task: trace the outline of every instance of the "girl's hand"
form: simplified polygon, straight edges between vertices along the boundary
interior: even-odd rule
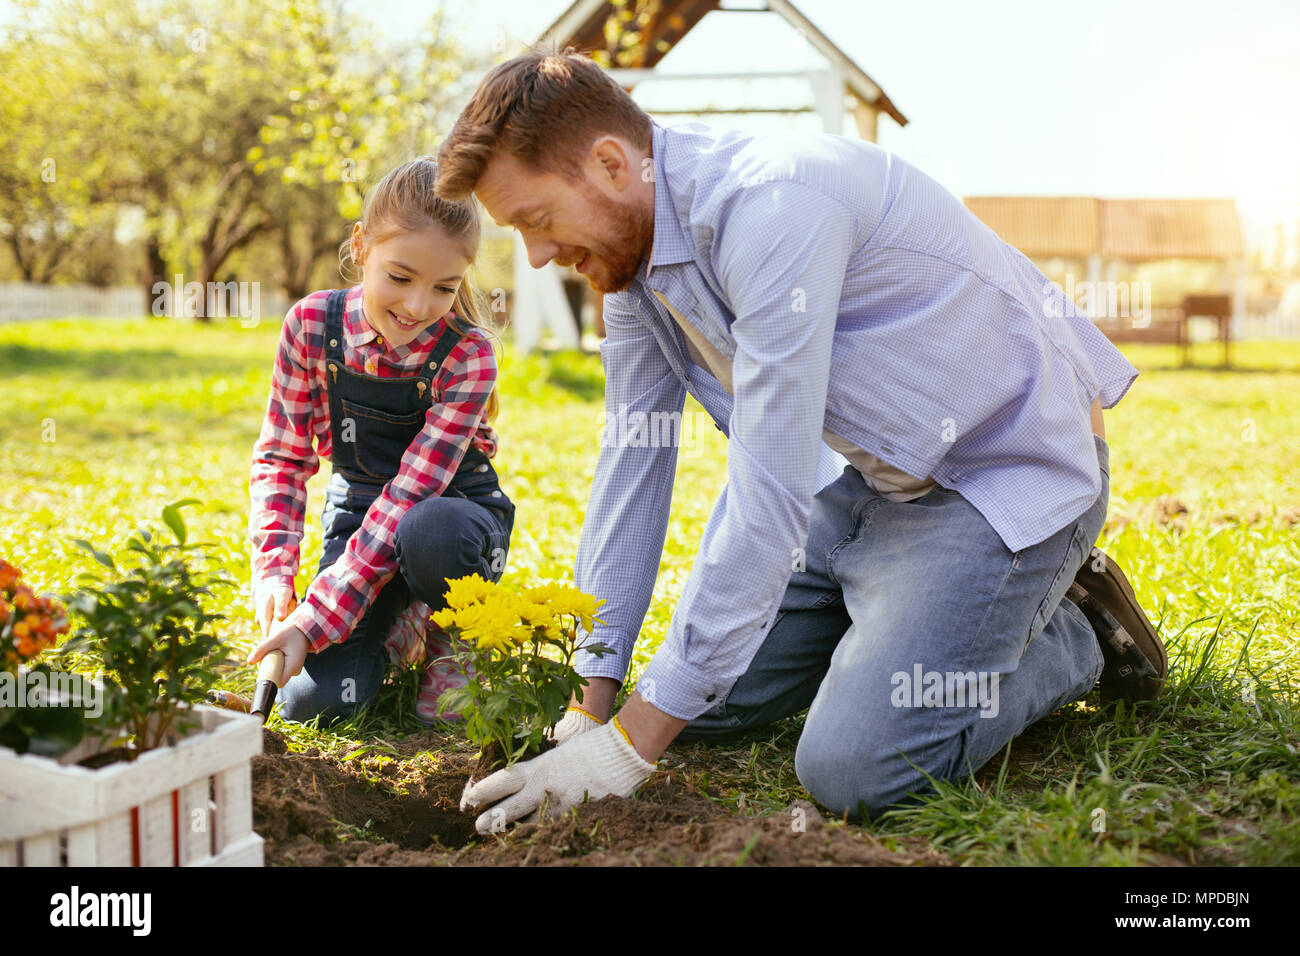
[[[283,620],[298,606],[293,586],[281,580],[273,579],[262,583],[256,588],[253,599],[253,607],[256,621],[263,636],[268,636],[272,623]]]
[[[277,686],[282,687],[292,677],[301,671],[309,646],[308,640],[304,632],[297,627],[280,622],[273,633],[253,650],[246,662],[250,664],[256,664],[268,653],[277,649],[283,652],[285,660],[282,674]]]

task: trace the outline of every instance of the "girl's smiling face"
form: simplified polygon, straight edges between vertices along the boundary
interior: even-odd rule
[[[378,242],[367,242],[360,223],[355,223],[351,242],[352,260],[363,268],[362,299],[365,320],[384,340],[385,344],[395,346],[408,344],[449,312],[470,263],[458,245],[439,228],[416,231],[400,230]]]

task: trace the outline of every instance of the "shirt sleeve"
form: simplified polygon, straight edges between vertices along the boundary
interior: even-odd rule
[[[832,343],[844,277],[857,232],[854,214],[842,203],[806,185],[770,181],[740,189],[714,236],[714,263],[734,318],[733,407],[729,430],[728,481],[705,528],[698,554],[664,642],[638,682],[638,691],[657,708],[677,718],[692,719],[708,709],[743,674],[773,622],[800,550],[806,543],[821,450]]]
[[[302,601],[286,620],[306,633],[312,652],[346,639],[382,588],[397,570],[394,543],[398,523],[413,504],[426,498],[440,496],[454,476],[479,427],[498,373],[491,343],[477,331],[463,338],[448,358],[438,397],[428,409],[425,425],[403,455],[398,472],[369,507],[358,530],[350,537],[342,557],[315,577]]]
[[[319,459],[313,445],[313,405],[299,301],[289,312],[284,322],[272,372],[271,387],[261,431],[254,448],[249,485],[250,505],[248,536],[251,548],[251,583],[254,590],[265,581],[279,579],[291,585],[299,567],[308,481],[319,469]]]
[[[576,587],[606,601],[599,614],[605,624],[596,626],[590,639],[606,644],[612,651],[600,658],[580,651],[574,664],[582,677],[609,677],[623,682],[652,595],[664,547],[678,453],[676,443],[643,441],[635,430],[638,422],[649,422],[654,414],[682,415],[686,391],[660,348],[654,333],[617,301],[625,296],[607,295],[603,312],[607,335],[600,349],[606,374],[604,431],[575,563]]]

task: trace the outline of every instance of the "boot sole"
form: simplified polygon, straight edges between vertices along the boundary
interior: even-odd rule
[[[1134,699],[1154,699],[1162,689],[1167,670],[1167,652],[1156,630],[1137,601],[1134,590],[1116,561],[1099,549],[1094,549],[1076,574],[1075,582],[1123,631],[1113,643],[1101,642],[1106,664],[1101,681],[1103,699],[1126,697]],[[1151,673],[1139,674],[1136,681],[1124,668],[1136,662],[1123,660],[1131,655],[1123,653],[1124,635],[1132,640],[1133,646],[1149,666]],[[1094,566],[1101,563],[1100,571]]]

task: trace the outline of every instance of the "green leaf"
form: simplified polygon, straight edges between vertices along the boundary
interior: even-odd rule
[[[117,571],[116,565],[111,556],[94,548],[91,544],[83,539],[74,539],[74,543],[90,553],[96,561],[112,570]]]
[[[80,742],[84,733],[84,720],[80,709],[68,706],[32,706],[34,707],[6,708],[8,720],[4,721],[3,740],[16,751],[51,757],[58,756],[70,750]]]
[[[71,707],[42,707],[27,709],[34,717],[28,724],[28,753],[52,757],[58,756],[70,750],[80,742],[84,733],[84,723],[81,710]]]
[[[503,692],[496,692],[491,695],[481,709],[484,717],[489,720],[495,719],[503,714],[510,705],[511,701],[510,694]]]
[[[185,523],[179,509],[192,504],[202,504],[198,499],[186,498],[168,505],[163,509],[162,516],[164,521],[172,531],[180,545],[185,545],[188,535]]]
[[[437,704],[438,713],[465,713],[473,704],[472,695],[464,688],[455,688],[445,691],[439,698]]]

